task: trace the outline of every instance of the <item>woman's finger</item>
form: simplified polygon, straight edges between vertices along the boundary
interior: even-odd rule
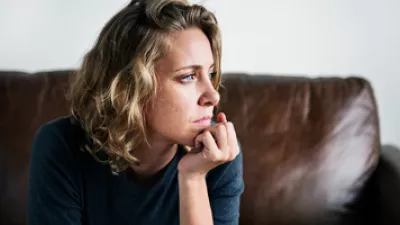
[[[228,146],[227,132],[227,128],[225,124],[218,124],[209,128],[208,130],[212,135],[213,136],[218,147],[221,151],[224,151]]]
[[[239,154],[239,150],[236,133],[234,126],[232,122],[228,122],[226,123],[227,133],[227,141],[230,151],[230,160],[232,160]]]
[[[202,143],[203,147],[202,153],[205,158],[214,162],[218,162],[222,160],[223,158],[222,152],[219,150],[217,145],[212,135],[209,131],[205,131],[196,138],[196,142],[201,143]]]
[[[215,122],[220,123],[226,123],[227,121],[225,113],[221,112],[222,113],[219,113],[217,117],[217,121]]]

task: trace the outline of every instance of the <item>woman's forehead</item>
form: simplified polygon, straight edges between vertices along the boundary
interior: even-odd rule
[[[168,47],[164,56],[160,61],[161,66],[165,69],[167,69],[172,72],[180,70],[189,67],[197,67],[209,69],[214,63],[214,59],[209,41],[207,37],[200,29],[195,29],[193,28],[178,32],[174,32],[170,37],[168,41]]]

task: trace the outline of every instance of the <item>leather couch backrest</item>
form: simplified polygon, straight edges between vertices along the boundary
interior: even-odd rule
[[[7,71],[9,72],[0,72],[0,150],[1,152],[0,165],[2,165],[0,172],[0,224],[8,224],[10,225],[25,224],[26,218],[28,186],[29,159],[31,147],[36,130],[44,123],[59,116],[67,115],[68,111],[64,96],[66,86],[68,82],[69,71],[52,72],[32,74]]]
[[[270,224],[274,225],[295,224],[319,224],[351,217],[354,221],[353,215],[361,210],[356,204],[363,192],[365,185],[378,162],[379,152],[379,127],[376,107],[372,89],[368,82],[360,78],[332,78],[314,79],[302,77],[287,77],[238,74],[225,74],[224,79],[224,87],[221,91],[222,95],[220,108],[235,125],[244,156],[244,166],[245,192],[242,197],[241,224],[249,225]],[[26,219],[27,199],[27,187],[30,150],[34,134],[40,125],[56,117],[68,115],[68,110],[64,96],[68,78],[72,71],[56,71],[31,74],[16,72],[0,72],[0,178],[0,224],[24,224]],[[365,221],[370,217],[363,215]]]

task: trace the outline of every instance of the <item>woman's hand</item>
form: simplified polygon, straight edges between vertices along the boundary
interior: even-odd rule
[[[204,178],[207,172],[219,165],[232,160],[239,154],[239,149],[235,130],[232,123],[228,122],[224,113],[218,113],[216,124],[206,129],[195,138],[195,144],[194,149],[200,149],[200,151],[192,151],[185,155],[180,161],[178,165],[178,170],[181,176],[188,178]]]

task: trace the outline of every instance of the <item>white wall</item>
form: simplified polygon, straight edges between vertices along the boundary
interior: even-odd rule
[[[224,44],[223,70],[237,72],[293,74],[316,76],[360,74],[370,80],[375,90],[378,102],[383,143],[400,146],[400,67],[400,1],[396,0],[244,0],[194,0],[191,2],[202,2],[216,12],[221,25]],[[128,2],[124,0],[18,0],[0,0],[0,69],[14,69],[32,71],[70,68],[78,65],[85,51],[91,46],[102,26],[116,11]]]

